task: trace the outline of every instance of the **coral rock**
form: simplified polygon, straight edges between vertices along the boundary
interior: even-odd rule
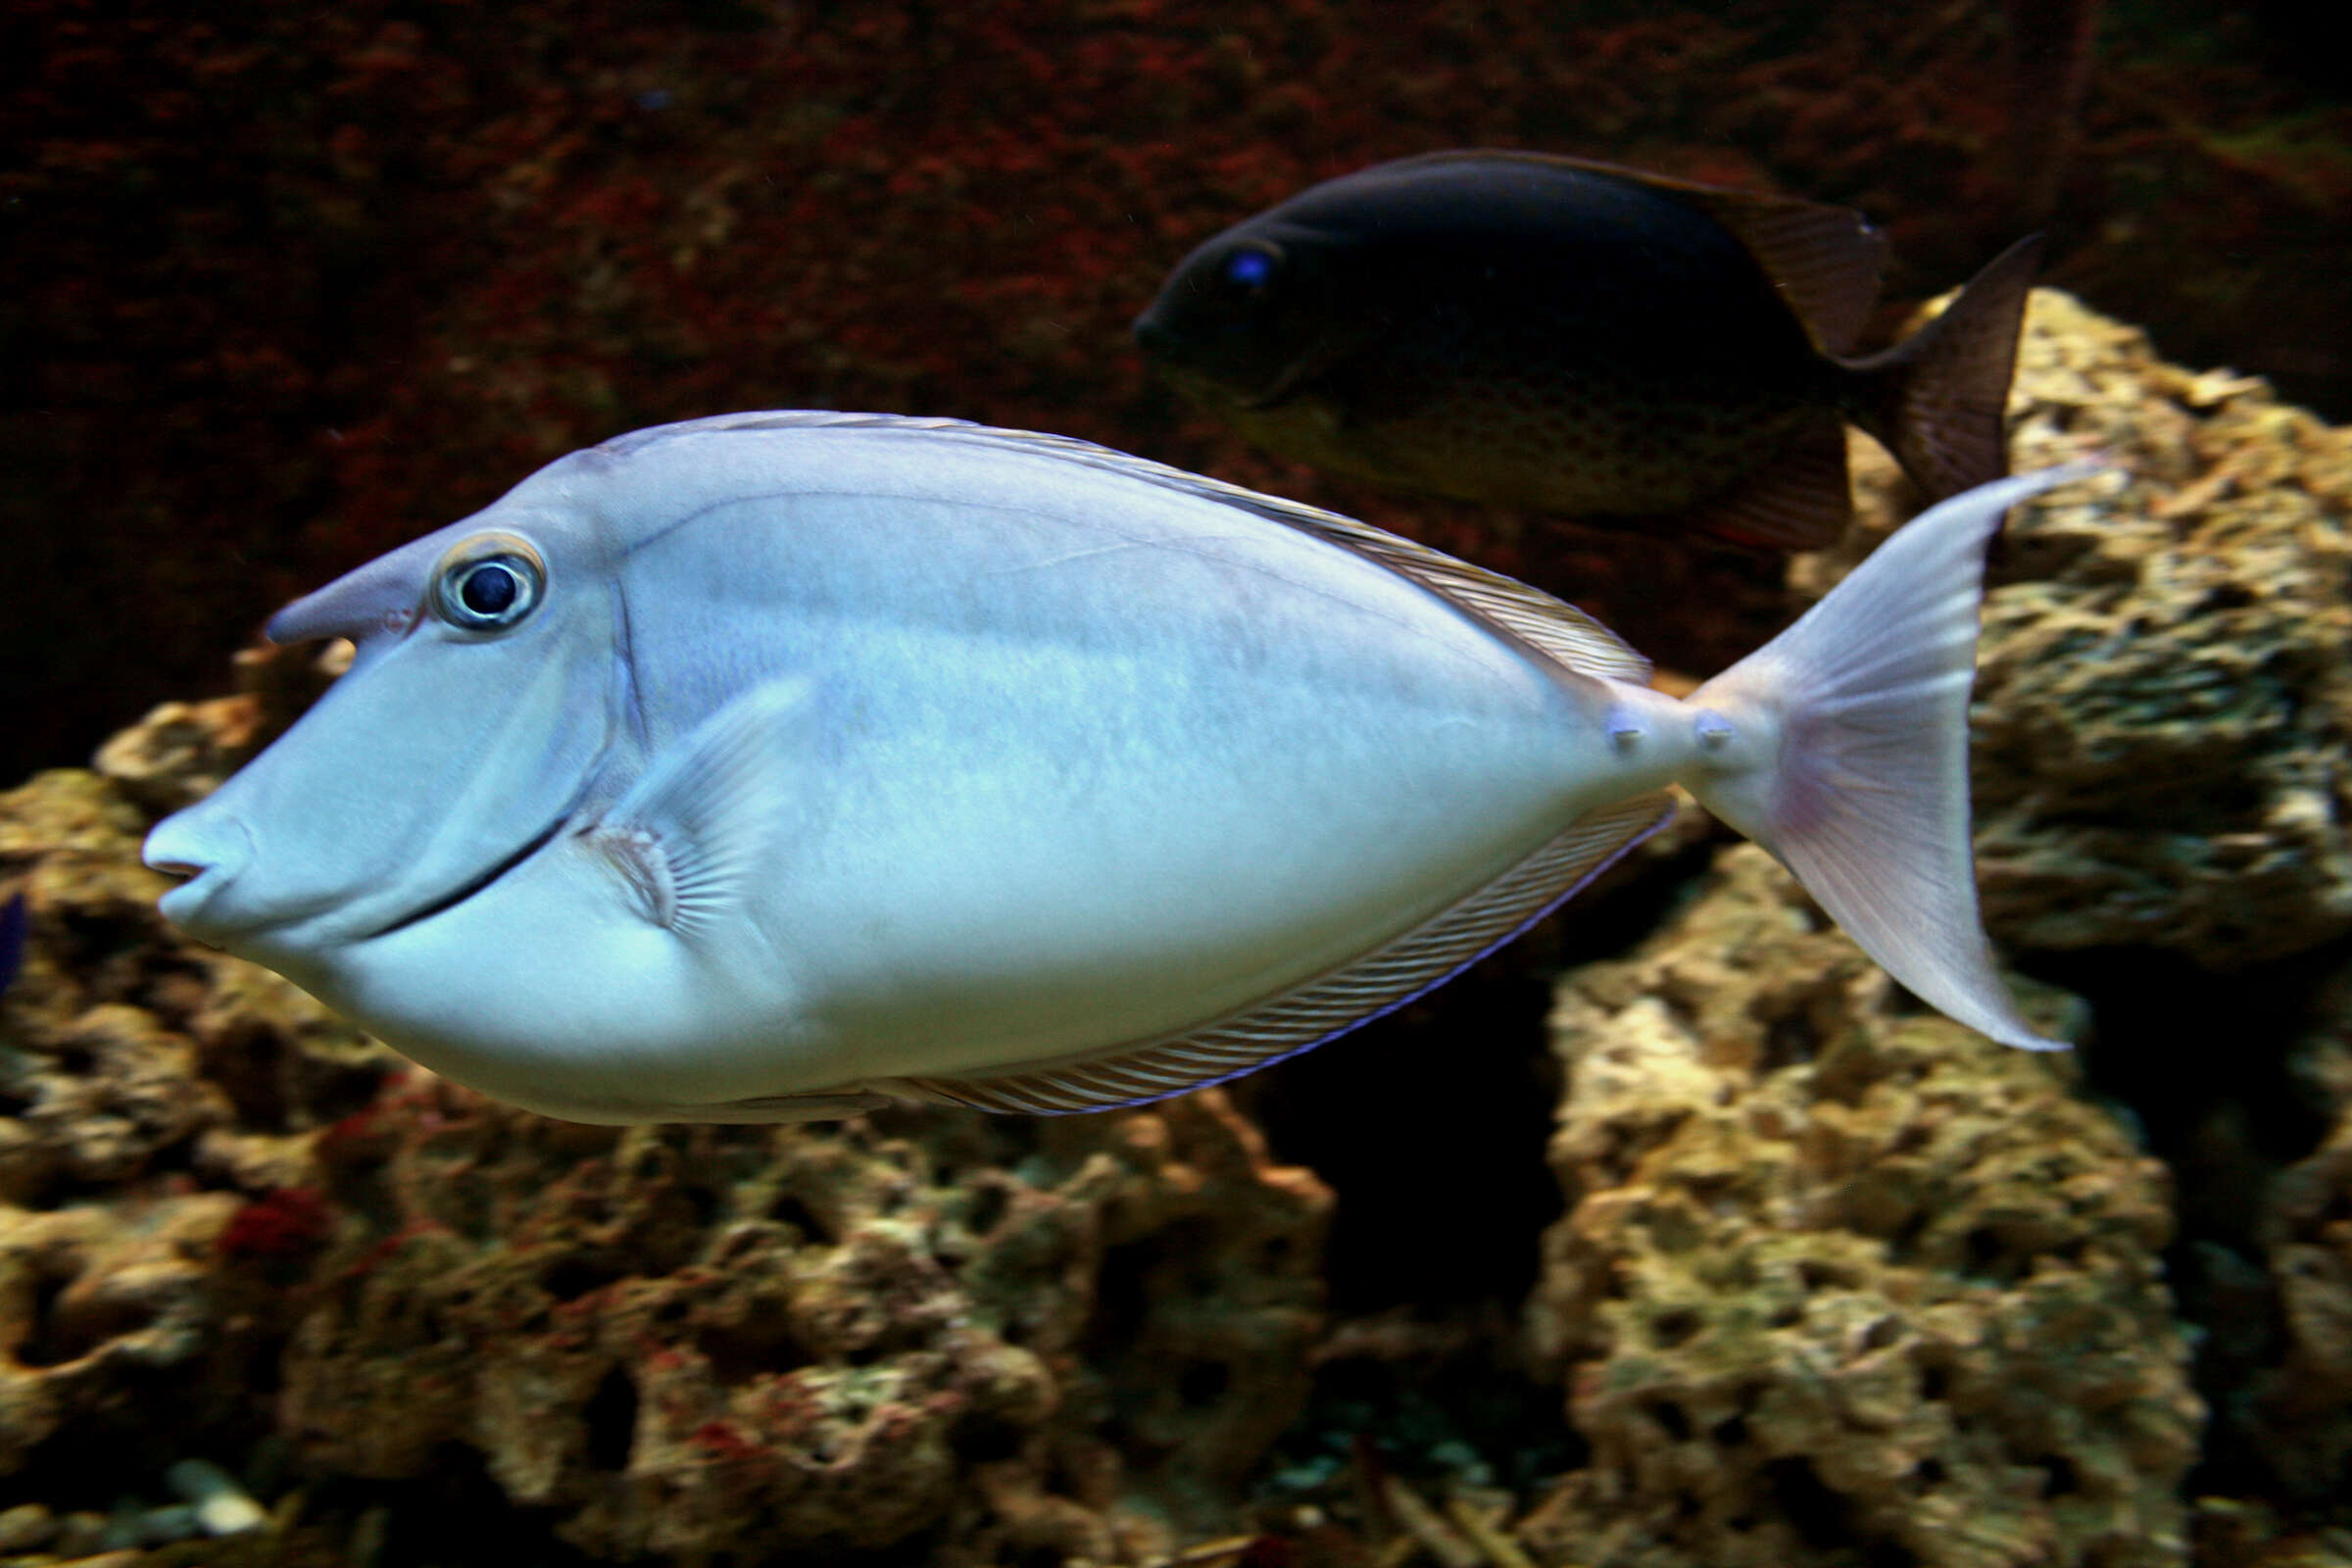
[[[1269,1166],[1254,1132],[1214,1093],[1144,1111],[1040,1126],[942,1111],[782,1129],[576,1128],[509,1109],[422,1077],[322,1145],[332,1199],[372,1221],[318,1265],[321,1293],[284,1357],[284,1425],[314,1471],[390,1478],[426,1475],[454,1443],[474,1448],[514,1502],[553,1508],[567,1540],[602,1556],[879,1546],[940,1528],[970,1560],[991,1560],[984,1544],[1100,1548],[1154,1530],[1123,1497],[1178,1520],[1233,1506],[1232,1487],[1304,1400],[1306,1348],[1320,1327],[1319,1243],[1328,1197],[1305,1173]]]
[[[2352,969],[2340,969],[2321,988],[2313,1009],[2317,1024],[2290,1058],[2312,1101],[2331,1112],[2332,1124],[2317,1148],[2270,1181],[2253,1238],[2268,1275],[2240,1281],[2236,1298],[2218,1303],[2216,1337],[2237,1341],[2232,1395],[2217,1417],[2237,1449],[2260,1467],[2278,1497],[2290,1503],[2332,1505],[2352,1493]]]
[[[2192,1460],[2201,1417],[2158,1258],[2171,1231],[2164,1176],[2108,1115],[2069,1093],[2067,1061],[2007,1050],[1916,1007],[1817,914],[1761,850],[1727,850],[1704,896],[1630,959],[1579,970],[1562,989],[1554,1024],[1570,1081],[1551,1156],[1573,1207],[1546,1237],[1544,1278],[1529,1310],[1534,1347],[1567,1386],[1567,1416],[1592,1446],[1591,1464],[1566,1478],[1526,1528],[1548,1559],[1636,1568],[1770,1568],[1900,1561],[1926,1568],[2156,1567],[2185,1560],[2179,1484]],[[2032,1006],[2056,1028],[2070,1004],[2044,992]]]
[[[30,1449],[88,1408],[131,1396],[162,1368],[185,1366],[203,1353],[211,1313],[209,1261],[215,1241],[238,1203],[231,1195],[211,1193],[29,1214],[0,1206],[0,1474],[16,1469]]]
[[[250,647],[233,655],[236,694],[200,703],[171,702],[158,706],[137,724],[111,737],[98,750],[94,766],[133,801],[160,816],[203,799],[285,728],[348,666],[354,650],[349,642],[333,642],[322,653],[310,644]]]
[[[1981,886],[1987,928],[2012,950],[2153,947],[2222,969],[2305,951],[2352,930],[2352,432],[2277,402],[2261,379],[2190,370],[2159,361],[2144,334],[2045,288],[2033,296],[2011,397],[2012,466],[2021,470],[2088,456],[2118,465],[2129,477],[2014,513],[1985,605],[1974,715],[1974,778]],[[1885,454],[1857,439],[1851,449],[1864,524],[1840,553],[1795,565],[1796,585],[1815,593],[1900,516],[1910,498]]]

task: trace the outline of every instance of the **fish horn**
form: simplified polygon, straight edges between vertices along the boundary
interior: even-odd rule
[[[1941,500],[2006,474],[2005,411],[2024,313],[2045,247],[2039,234],[2022,238],[1980,271],[1937,318],[1882,354],[1848,365],[1860,379],[1851,416],[1893,454],[1907,475],[1929,500]]]
[[[1863,950],[1911,991],[1956,1019],[1998,1041],[2029,1049],[2063,1049],[2038,1035],[2018,1015],[1993,964],[1979,913],[1971,834],[1968,765],[1968,711],[1974,669],[1984,552],[2010,506],[2031,495],[2104,470],[2084,463],[1984,485],[1938,505],[1901,528],[1780,637],[1691,694],[1700,736],[1719,737],[1715,761],[1685,783],[1706,808],[1775,855]]]

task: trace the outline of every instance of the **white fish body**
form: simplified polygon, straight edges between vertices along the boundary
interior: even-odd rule
[[[1840,591],[1776,644],[1682,704],[1648,690],[1640,658],[1556,601],[1359,524],[1076,443],[937,421],[783,413],[726,416],[637,433],[557,462],[476,515],[392,553],[280,613],[272,637],[355,636],[355,667],[287,734],[214,796],[157,827],[149,861],[195,874],[164,906],[190,932],[274,967],[428,1067],[526,1106],[582,1120],[769,1119],[837,1113],[898,1097],[1063,1111],[1174,1094],[1303,1049],[1435,983],[1508,936],[1666,817],[1676,780],[1781,854],[1913,989],[1995,1036],[2033,1045],[1985,962],[1968,859],[1964,722],[1981,550],[2003,506],[2050,478],[1984,487],[1909,526],[1862,570],[1916,583],[1915,604]],[[1884,686],[1888,656],[1924,663],[1896,677],[1905,755],[1933,787],[1893,824],[1826,742],[1823,768],[1785,765],[1789,744],[1855,721],[1852,692],[1805,693],[1841,666]],[[1921,849],[1938,864],[1902,866],[1891,903],[1847,862]],[[1849,613],[1805,633],[1842,600],[1896,652],[1868,657]],[[487,615],[455,597],[485,571]]]

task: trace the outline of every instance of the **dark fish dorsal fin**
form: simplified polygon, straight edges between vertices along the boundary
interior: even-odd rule
[[[1878,299],[1887,260],[1887,243],[1855,210],[1788,198],[1726,191],[1709,192],[1702,186],[1689,195],[1742,240],[1825,355],[1850,354]]]
[[[1398,162],[1417,165],[1458,161],[1500,160],[1545,165],[1611,176],[1681,197],[1702,210],[1734,233],[1763,269],[1824,354],[1849,354],[1877,301],[1887,259],[1887,240],[1855,209],[1793,198],[1749,192],[1662,175],[1600,161],[1528,151],[1497,149],[1440,152]]]
[[[1161,1099],[1231,1079],[1312,1048],[1424,993],[1516,935],[1674,815],[1673,797],[1654,792],[1591,812],[1489,884],[1350,963],[1201,1029],[1172,1038],[1130,1044],[1073,1057],[1015,1066],[981,1077],[921,1077],[854,1086],[995,1111],[1052,1114],[1098,1110]]]
[[[1322,538],[1362,555],[1422,585],[1475,617],[1585,674],[1646,683],[1651,664],[1594,618],[1542,591],[1354,519],[1066,436],[985,426],[956,419],[813,411],[774,411],[711,416],[619,436],[593,450],[621,458],[664,440],[704,433],[809,428],[900,429],[965,444],[1035,453],[1210,500]]]

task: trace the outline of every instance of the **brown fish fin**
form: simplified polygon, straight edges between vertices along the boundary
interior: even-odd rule
[[[1777,287],[1823,353],[1835,356],[1851,352],[1879,297],[1889,250],[1885,236],[1856,210],[1780,197],[1704,191],[1687,193],[1740,238]]]
[[[2030,234],[1986,266],[1935,320],[1888,350],[1849,366],[1865,379],[1860,405],[1851,411],[1857,421],[1893,454],[1905,472],[1931,502],[2007,475],[2005,414],[2022,318],[2043,252],[2043,237]]]
[[[1317,1046],[1423,994],[1513,937],[1578,890],[1634,845],[1673,818],[1674,797],[1655,792],[1590,812],[1494,880],[1413,928],[1335,970],[1193,1032],[966,1077],[917,1077],[854,1086],[993,1111],[1057,1114],[1106,1109],[1174,1096],[1243,1075]]]
[[[1850,208],[1679,179],[1600,161],[1524,151],[1470,150],[1434,153],[1398,162],[1416,164],[1501,159],[1568,168],[1608,175],[1685,198],[1733,231],[1765,270],[1825,354],[1849,353],[1877,301],[1888,255],[1887,239],[1858,211]]]
[[[1782,455],[1721,495],[1684,511],[1677,518],[1694,530],[1734,544],[1779,551],[1826,548],[1843,536],[1852,513],[1843,422],[1832,414],[1814,422],[1792,439]]]

